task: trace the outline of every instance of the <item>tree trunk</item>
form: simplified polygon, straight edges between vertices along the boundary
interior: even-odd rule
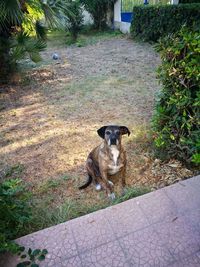
[[[9,50],[10,52],[9,42],[8,38],[7,38],[0,36],[0,83],[6,83],[8,79],[8,78],[11,68],[9,60]]]

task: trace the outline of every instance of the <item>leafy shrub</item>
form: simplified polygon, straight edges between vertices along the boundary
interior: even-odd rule
[[[194,3],[200,3],[200,0],[179,0],[179,4],[183,4]]]
[[[160,41],[156,46],[161,55],[162,63],[158,71],[159,77],[163,85],[156,107],[153,119],[153,124],[155,145],[160,152],[168,152],[168,156],[172,156],[189,163],[193,162],[200,165],[200,63],[200,31],[192,32],[188,31],[184,28],[180,32],[165,38]]]
[[[80,0],[68,0],[70,7],[70,12],[68,11],[66,15],[66,20],[67,28],[69,31],[71,35],[73,41],[75,42],[77,39],[78,33],[80,32],[82,24],[83,24],[83,13]]]
[[[20,179],[10,179],[0,183],[0,253],[6,252],[10,252],[13,254],[17,254],[21,257],[21,262],[16,267],[31,266],[38,267],[37,261],[41,261],[45,259],[45,255],[48,253],[46,249],[41,250],[37,249],[33,250],[30,247],[26,253],[25,248],[20,246],[12,240],[18,236],[23,229],[24,225],[31,221],[31,217],[30,206],[28,199],[30,194],[24,193],[25,187]]]
[[[133,8],[134,18],[131,25],[131,33],[132,37],[141,39],[145,41],[151,41],[155,42],[161,37],[163,37],[169,34],[174,33],[180,30],[183,25],[185,25],[189,28],[197,28],[200,24],[200,4],[187,4],[181,5],[182,4],[178,5],[154,6],[136,6]]]
[[[117,1],[115,0],[82,0],[82,2],[85,8],[91,15],[94,21],[94,28],[100,30],[105,29],[107,26],[107,15],[108,11],[111,7],[112,10],[114,7],[114,3]]]
[[[24,224],[30,221],[31,217],[30,208],[27,199],[28,195],[24,193],[24,186],[22,186],[21,180],[17,179],[12,179],[4,181],[0,185],[0,251],[15,251],[16,247],[10,240],[15,239],[23,228]]]

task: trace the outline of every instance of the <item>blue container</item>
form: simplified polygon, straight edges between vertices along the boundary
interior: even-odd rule
[[[131,23],[131,22],[133,18],[133,12],[122,12],[121,15],[121,21],[123,22],[127,22]]]

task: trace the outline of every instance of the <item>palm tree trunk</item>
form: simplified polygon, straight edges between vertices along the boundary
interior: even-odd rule
[[[8,38],[3,38],[5,37],[0,36],[0,83],[4,83],[7,82],[10,69],[9,58],[9,52],[10,48],[9,47],[9,43]]]
[[[7,25],[7,27],[6,28],[1,30],[0,33],[0,81],[1,83],[5,83],[8,81],[10,72],[11,72],[11,68],[10,55],[9,56],[10,50],[10,41],[12,25]]]

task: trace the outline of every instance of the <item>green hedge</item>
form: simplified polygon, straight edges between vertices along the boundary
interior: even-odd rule
[[[137,6],[133,8],[134,18],[131,25],[131,33],[132,37],[140,39],[144,41],[151,41],[155,42],[161,37],[165,36],[165,35],[179,31],[184,24],[191,28],[198,28],[200,24],[200,4],[181,4],[179,5],[152,6]]]
[[[200,166],[200,63],[200,31],[192,32],[182,29],[180,32],[164,38],[156,46],[158,52],[159,50],[162,60],[162,64],[159,69],[158,74],[163,86],[158,99],[153,120],[154,141],[158,152],[162,154],[177,158],[188,163],[192,162],[199,166]]]
[[[191,3],[189,4],[194,3],[200,3],[200,0],[179,0],[179,4],[188,4]]]

